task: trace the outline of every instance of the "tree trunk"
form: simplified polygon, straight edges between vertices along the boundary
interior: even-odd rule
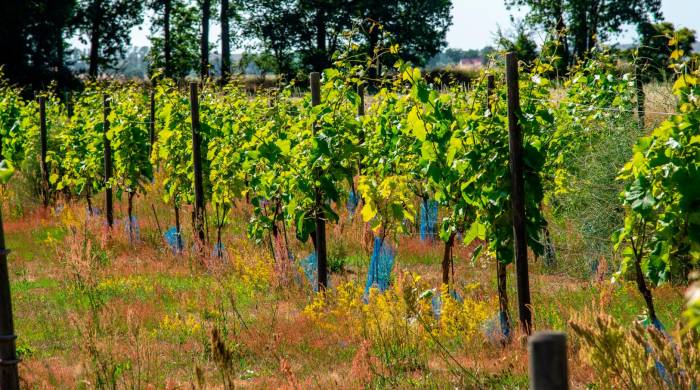
[[[180,215],[180,211],[178,206],[175,206],[174,209],[175,216],[176,238],[176,244],[177,252],[179,253],[182,249],[181,228]]]
[[[647,286],[641,266],[641,256],[637,256],[634,264],[636,276],[636,283],[639,291],[643,297],[645,301],[649,315],[649,320],[655,327],[658,322],[653,302],[653,298],[651,290]]]
[[[91,195],[89,189],[87,190],[86,191],[86,201],[87,203],[89,216],[91,217],[95,214],[93,214],[93,209]]]
[[[273,224],[271,231],[272,233],[273,243],[272,241],[273,253],[273,261],[277,262],[281,260],[283,258],[281,254],[282,253],[278,253],[277,246],[275,245],[278,241],[279,231],[279,229],[275,221]]]
[[[134,228],[133,213],[133,199],[136,194],[135,192],[129,192],[128,195],[128,224],[129,238],[132,243],[134,240],[134,236],[133,232]]]
[[[560,0],[555,4],[555,8],[554,12],[557,18],[556,22],[556,26],[557,38],[560,48],[560,52],[562,64],[564,64],[563,69],[559,69],[562,71],[566,71],[566,70],[570,64],[570,56],[568,42],[566,32],[566,25],[564,19],[563,8]],[[565,76],[563,74],[559,76]]]
[[[328,64],[327,41],[326,14],[323,7],[319,6],[316,10],[314,21],[316,32],[316,46],[318,58],[315,71],[322,72],[326,68]]]
[[[370,31],[368,40],[369,50],[368,55],[373,59],[376,57],[374,51],[378,44],[379,40],[379,30],[377,26],[373,26]],[[376,84],[373,82],[377,79],[378,69],[374,66],[370,66],[368,72],[370,85],[373,86]],[[372,65],[378,65],[376,63]]]
[[[582,4],[575,6],[572,12],[572,32],[574,43],[574,48],[575,60],[581,60],[586,56],[588,41],[588,7]]]
[[[497,267],[497,286],[499,306],[499,318],[502,332],[504,336],[510,333],[510,321],[508,307],[507,284],[507,265],[496,259]]]
[[[172,65],[172,55],[170,23],[171,15],[171,0],[164,0],[164,39],[163,43],[164,47],[164,73],[167,78],[173,78]]]
[[[209,71],[209,63],[208,59],[209,51],[209,32],[210,6],[210,0],[202,0],[202,25],[200,47],[200,75],[202,82],[208,77]]]
[[[223,253],[222,236],[221,231],[222,233],[223,224],[221,224],[217,226],[217,237],[216,252],[215,250],[216,255],[219,259],[223,258]]]
[[[596,39],[598,23],[598,16],[600,9],[600,1],[594,1],[589,14],[590,19],[588,19],[587,44],[587,53],[591,51],[595,47],[596,43]]]
[[[95,21],[91,30],[90,43],[89,66],[88,74],[90,78],[95,79],[98,73],[99,49],[99,22]]]
[[[62,73],[64,69],[65,44],[63,35],[64,31],[63,27],[56,30],[56,42],[55,40],[56,48],[56,56],[54,60],[54,65],[62,78]]]
[[[359,101],[357,113],[358,117],[362,117],[365,116],[365,105],[364,86],[358,86],[357,91],[359,97]],[[359,145],[362,147],[365,143],[365,135],[364,128],[360,126],[360,131],[358,137]],[[358,178],[363,175],[363,170],[362,157],[361,155],[358,161]],[[353,188],[353,189],[357,197],[357,189]],[[361,200],[363,199],[358,199],[358,205]]]
[[[442,283],[448,285],[449,285],[450,281],[450,267],[452,263],[452,254],[454,245],[455,233],[453,232],[445,243],[443,258],[442,263]]]
[[[314,251],[317,251],[317,240],[316,236],[315,231],[310,234],[310,238],[311,238],[314,249]]]
[[[230,39],[229,12],[229,0],[221,0],[221,45],[222,49],[221,68],[221,74],[222,84],[225,84],[228,80],[231,66]]]

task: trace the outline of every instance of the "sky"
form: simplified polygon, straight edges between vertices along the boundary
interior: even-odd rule
[[[453,24],[447,34],[448,47],[464,49],[478,49],[493,43],[495,34],[499,27],[506,32],[512,29],[511,14],[517,19],[524,17],[525,9],[519,12],[515,10],[511,11],[506,10],[503,0],[453,0]],[[662,11],[666,20],[671,22],[678,26],[691,28],[700,33],[700,0],[662,0]],[[148,24],[132,30],[132,46],[148,46]],[[637,38],[633,28],[629,28],[616,40],[621,43],[631,43]],[[219,25],[213,23],[211,27],[211,41],[216,42],[220,33]],[[79,47],[85,47],[73,39],[72,43]],[[537,36],[533,37],[538,40]]]
[[[511,29],[510,15],[514,14],[516,18],[523,16],[525,12],[513,12],[506,10],[503,0],[453,0],[453,24],[447,35],[448,46],[453,48],[470,49],[481,48],[493,42],[495,34],[499,26],[505,31]],[[673,23],[677,26],[688,27],[700,33],[700,0],[662,0],[662,10],[665,20]],[[619,43],[632,43],[636,37],[636,32],[631,28],[618,39]]]

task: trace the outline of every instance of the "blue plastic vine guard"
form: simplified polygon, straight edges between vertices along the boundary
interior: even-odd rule
[[[437,235],[438,204],[435,200],[423,199],[421,203],[420,216],[420,237],[422,242],[427,240],[432,241],[436,239]]]
[[[392,268],[393,268],[396,252],[387,242],[378,237],[374,238],[373,252],[370,261],[365,289],[365,295],[368,296],[370,288],[375,287],[384,292],[389,286]]]
[[[318,279],[317,275],[318,265],[316,254],[314,251],[305,258],[300,261],[300,264],[308,281],[313,287],[314,291],[318,291]]]
[[[174,253],[181,253],[184,248],[184,244],[183,240],[181,236],[177,231],[177,227],[171,227],[164,233],[164,237],[168,245]]]

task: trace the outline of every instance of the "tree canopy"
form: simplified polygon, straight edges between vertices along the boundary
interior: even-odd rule
[[[155,15],[150,31],[151,51],[150,49],[151,72],[160,71],[167,77],[181,78],[186,76],[197,68],[199,57],[198,37],[199,33],[199,11],[196,6],[185,0],[157,0],[151,5]],[[166,30],[168,31],[166,40]]]
[[[669,65],[674,61],[672,54],[674,50],[678,50],[676,56],[685,56],[690,54],[693,49],[693,45],[696,41],[696,36],[694,31],[687,28],[676,29],[672,23],[668,22],[652,23],[647,22],[639,24],[638,31],[640,38],[640,44],[637,52],[638,62],[643,68],[643,74],[648,80],[653,78],[662,79],[668,78],[673,72],[669,69]],[[672,38],[677,43],[672,47],[669,43]]]
[[[527,8],[529,11],[524,21],[531,26],[545,29],[561,38],[562,54],[569,63],[574,58],[584,58],[597,43],[621,32],[624,25],[629,24],[637,25],[652,20],[658,20],[662,18],[661,7],[661,0],[505,0],[506,8],[511,9]]]
[[[144,2],[140,0],[81,0],[77,2],[76,14],[74,24],[76,29],[81,32],[80,38],[82,42],[90,46],[88,74],[92,77],[96,77],[100,67],[106,67],[111,65],[117,60],[118,56],[124,54],[129,45],[131,29],[142,23],[143,19]]]
[[[389,0],[381,2],[361,0],[351,2],[340,0],[301,0],[297,2],[282,2],[274,0],[253,0],[247,3],[249,17],[246,21],[246,35],[260,44],[276,58],[279,73],[292,75],[299,70],[320,70],[330,65],[332,53],[339,49],[343,32],[354,29],[362,39],[360,43],[371,54],[384,38],[382,31],[392,37],[392,44],[399,44],[399,56],[422,66],[445,46],[445,36],[452,21],[450,12],[452,6],[450,0]],[[375,27],[381,25],[381,30]]]
[[[303,76],[310,71],[320,71],[331,65],[334,54],[350,41],[359,50],[374,58],[377,47],[392,47],[396,50],[385,51],[369,72],[382,72],[382,63],[390,63],[399,58],[420,66],[450,62],[484,53],[453,50],[442,52],[446,45],[446,34],[452,23],[452,0],[233,0],[5,0],[0,5],[5,20],[0,26],[0,62],[4,74],[13,82],[42,89],[55,79],[62,87],[71,84],[75,75],[71,68],[74,61],[87,61],[87,74],[92,78],[113,68],[131,52],[131,32],[148,18],[150,46],[147,60],[150,73],[173,78],[182,78],[192,73],[208,76],[213,68],[225,78],[233,65],[240,70],[253,64],[264,73],[272,72],[289,77]],[[647,67],[663,70],[671,54],[666,43],[669,35],[679,37],[681,50],[688,54],[695,39],[694,32],[661,22],[661,0],[504,0],[507,9],[525,9],[529,11],[513,36],[499,35],[493,43],[502,48],[518,51],[525,60],[533,57],[538,49],[527,33],[533,29],[546,30],[553,35],[540,50],[560,58],[555,67],[558,72],[565,72],[568,66],[585,57],[594,46],[619,34],[624,26],[636,25],[640,38],[639,56]],[[232,65],[231,47],[244,42],[246,46],[241,62]],[[225,27],[219,37],[210,36],[209,23],[218,23]],[[77,39],[89,48],[87,53],[79,53],[69,42]],[[220,48],[220,63],[208,63],[215,44]],[[349,31],[353,39],[346,39]]]
[[[5,17],[0,26],[0,64],[4,67],[4,72],[9,79],[22,84],[33,84],[39,88],[48,84],[52,79],[63,83],[70,79],[70,74],[65,63],[66,49],[65,41],[69,35],[74,15],[75,0],[5,0],[0,3],[0,12]]]

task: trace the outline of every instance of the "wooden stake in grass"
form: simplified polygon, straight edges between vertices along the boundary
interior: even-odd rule
[[[645,125],[645,94],[643,84],[642,71],[639,64],[635,64],[635,80],[636,90],[637,110],[639,125],[639,129],[644,129]]]
[[[508,102],[508,119],[511,185],[511,196],[513,223],[516,271],[519,313],[519,317],[522,330],[529,335],[532,330],[532,318],[527,257],[527,238],[525,208],[523,147],[523,135],[519,120],[521,114],[519,88],[518,60],[515,53],[511,52],[506,54],[506,78]]]
[[[200,243],[205,243],[204,208],[203,176],[202,171],[201,142],[198,96],[198,84],[193,82],[190,86],[191,120],[192,132],[192,153],[194,172],[194,186],[195,198],[194,221],[195,233]]]
[[[568,372],[566,338],[566,334],[559,332],[539,332],[529,338],[528,343],[530,383],[530,389],[535,390],[568,390]]]
[[[450,273],[451,267],[453,270],[453,250],[456,232],[452,232],[449,237],[447,241],[445,242],[442,263],[441,262],[442,270],[442,283],[449,286],[450,282]]]
[[[0,209],[0,389],[7,390],[19,390],[19,379],[17,366],[18,362],[15,344],[16,337],[14,333],[13,317],[11,301],[11,294],[7,261],[7,255],[8,251],[5,246],[4,232],[2,222],[2,215]]]
[[[108,95],[104,94],[103,97],[103,130],[104,152],[104,170],[105,192],[105,210],[106,220],[109,228],[112,228],[114,223],[113,206],[113,197],[111,183],[113,172],[111,142],[108,136],[110,125],[109,119],[108,119],[110,112],[110,104]]]
[[[499,317],[504,344],[508,341],[505,336],[510,334],[510,329],[511,329],[508,305],[507,286],[507,265],[501,262],[498,258],[496,262],[497,280],[497,286],[499,305]],[[495,84],[495,77],[492,75],[487,75],[487,104],[492,114],[492,116],[496,109]]]
[[[74,111],[72,99],[72,93],[70,92],[66,92],[66,106],[67,114],[68,118],[72,118],[74,113]]]
[[[41,181],[41,186],[43,206],[48,208],[49,200],[49,175],[46,161],[48,145],[47,138],[46,109],[46,103],[44,95],[38,98],[40,119],[40,159]]]
[[[357,87],[357,92],[359,96],[359,101],[357,114],[360,119],[365,115],[365,98],[364,94],[365,88],[361,85]],[[365,142],[365,137],[364,128],[361,127],[359,135],[359,146],[363,146]],[[358,175],[362,175],[363,165],[361,159],[358,163]]]
[[[150,142],[149,155],[152,153],[154,142],[155,144],[155,91],[152,90],[150,93],[150,104],[149,127],[149,136]]]
[[[315,217],[315,243],[318,271],[318,290],[322,291],[326,289],[328,285],[327,270],[327,256],[326,243],[325,218],[323,208],[323,195],[320,188],[315,188],[315,206],[316,210]],[[321,104],[320,82],[320,73],[313,71],[310,75],[310,84],[312,99],[312,105],[316,106]],[[314,124],[313,131],[315,137],[316,132],[316,126]],[[314,173],[319,176],[323,173],[318,171]]]

